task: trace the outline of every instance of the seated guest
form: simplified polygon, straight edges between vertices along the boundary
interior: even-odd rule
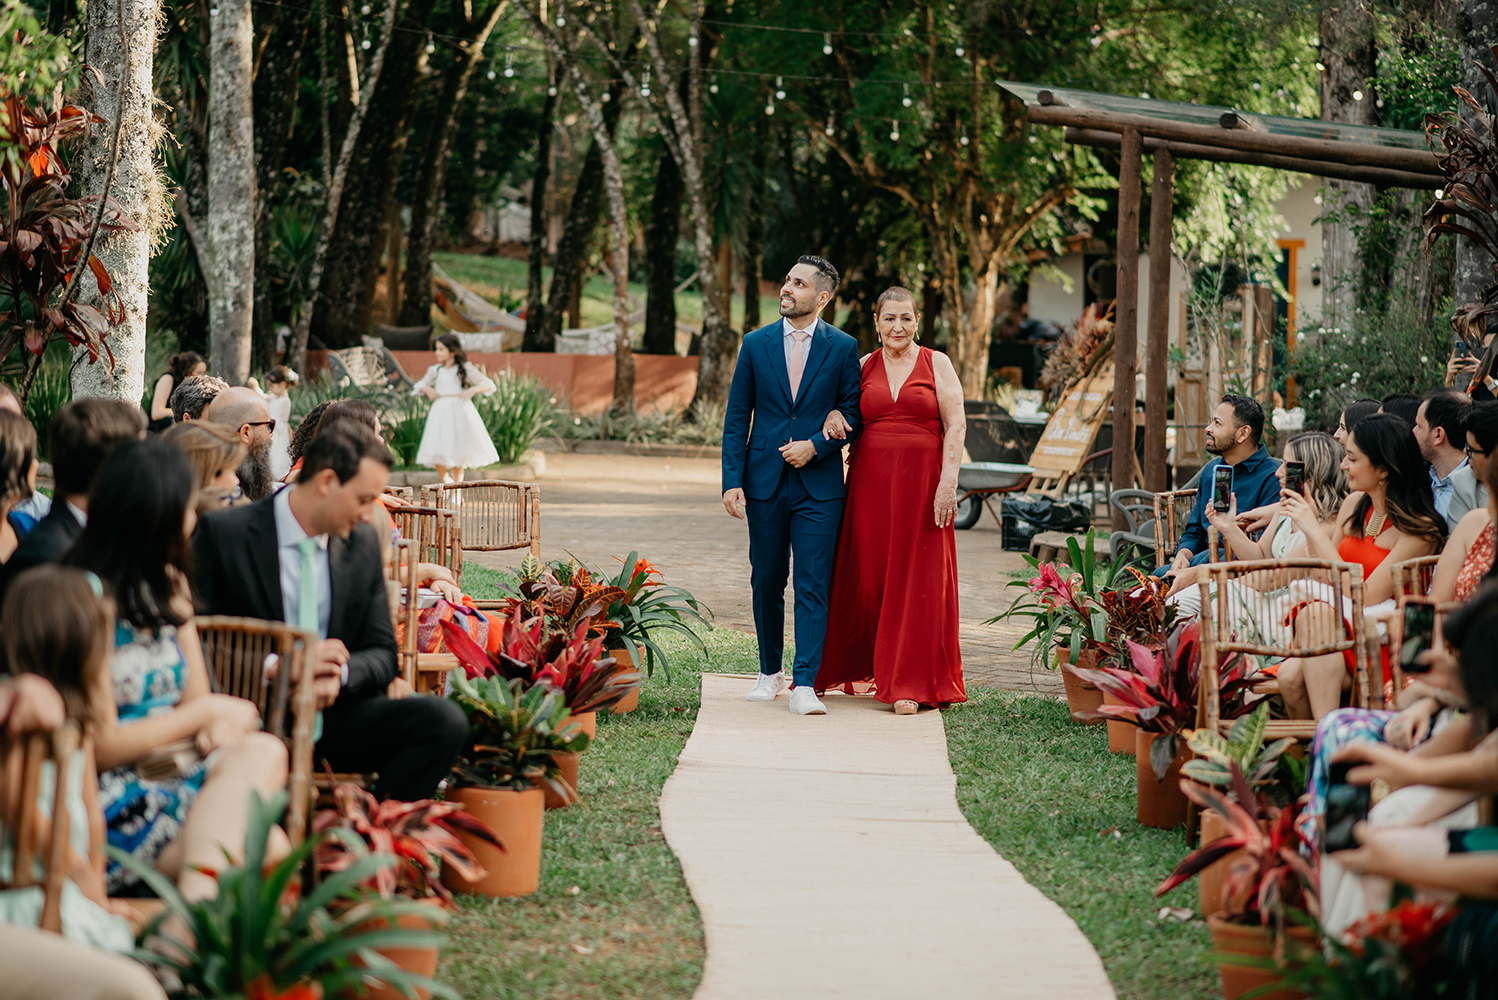
[[[165,992],[144,966],[120,954],[94,946],[77,920],[90,907],[107,922],[100,869],[89,860],[97,843],[90,830],[98,821],[96,786],[80,776],[68,785],[72,814],[89,816],[89,823],[72,825],[69,838],[75,855],[63,890],[62,935],[38,930],[36,914],[25,914],[25,922],[11,922],[0,916],[0,1000],[165,1000]],[[69,715],[62,698],[51,685],[31,672],[0,678],[0,740],[56,730]],[[114,933],[117,950],[129,951],[134,945],[134,934],[127,924]],[[11,769],[0,764],[0,803],[14,793],[5,780]],[[36,889],[0,893],[0,899],[36,893]],[[14,914],[15,903],[8,899],[0,907]],[[52,802],[38,800],[42,812],[50,810]],[[8,644],[16,644],[19,638],[7,632]],[[90,810],[85,803],[91,793],[96,802]],[[85,754],[74,758],[89,766]],[[52,643],[62,637],[48,635]]]
[[[281,740],[260,731],[259,711],[251,701],[213,693],[195,626],[189,580],[191,557],[189,538],[198,519],[193,506],[193,469],[180,449],[158,438],[121,445],[102,465],[92,491],[92,516],[63,563],[96,573],[117,605],[113,655],[99,678],[47,676],[59,690],[88,693],[109,843],[170,875],[189,900],[211,897],[218,891],[211,871],[222,867],[225,850],[234,855],[242,850],[251,790],[266,798],[285,787],[288,762]],[[112,895],[136,884],[136,876],[116,862],[106,872]],[[166,764],[173,774],[164,778],[150,765]]]
[[[1280,483],[1275,473],[1280,463],[1271,457],[1261,444],[1264,421],[1263,410],[1257,402],[1247,397],[1228,394],[1216,410],[1204,436],[1207,451],[1216,456],[1201,470],[1195,504],[1179,542],[1172,562],[1154,573],[1175,578],[1189,566],[1208,561],[1206,506],[1211,500],[1214,470],[1223,464],[1233,469],[1232,497],[1238,511],[1246,511],[1276,503],[1280,496]],[[1173,590],[1182,589],[1178,580]]]
[[[267,403],[259,393],[244,387],[232,387],[220,393],[206,411],[205,417],[208,421],[232,429],[247,448],[247,455],[238,469],[239,484],[246,498],[253,501],[259,500],[270,494],[275,484],[272,469],[270,446],[276,421],[270,417]]]
[[[1453,529],[1433,573],[1429,596],[1438,603],[1468,600],[1493,568],[1495,548],[1495,504],[1491,487],[1498,464],[1490,461],[1489,454],[1498,444],[1498,400],[1471,404],[1466,423],[1467,452],[1471,468],[1453,473],[1453,480],[1464,471],[1479,476],[1484,482],[1484,505],[1467,512]]]
[[[22,515],[33,522],[38,522],[47,516],[51,508],[51,500],[47,495],[39,491],[33,491],[30,497],[19,502],[12,508],[12,512]],[[26,415],[20,399],[8,385],[0,382],[0,411],[12,413],[25,419]]]
[[[1368,398],[1360,398],[1342,409],[1339,419],[1339,425],[1333,436],[1339,445],[1345,446],[1351,428],[1362,418],[1379,411],[1381,404],[1380,400]]]
[[[1473,402],[1467,407],[1463,427],[1465,434],[1463,439],[1468,464],[1453,471],[1450,477],[1453,489],[1452,501],[1446,516],[1452,531],[1469,510],[1484,508],[1488,502],[1487,474],[1488,454],[1498,442],[1498,401]]]
[[[1467,468],[1465,417],[1472,404],[1469,397],[1456,390],[1441,388],[1426,394],[1419,406],[1413,427],[1415,438],[1423,459],[1428,463],[1435,508],[1448,525],[1448,531],[1460,518],[1447,518],[1448,511],[1455,499],[1462,514],[1479,504],[1475,481],[1468,477],[1460,481],[1465,492],[1460,498],[1455,497],[1456,484],[1451,477],[1454,472]]]
[[[225,426],[198,419],[174,425],[161,437],[184,451],[193,467],[197,511],[201,513],[230,506],[241,491],[237,469],[246,457],[247,449],[239,434]]]
[[[315,405],[298,424],[291,436],[288,446],[288,456],[292,462],[287,474],[280,479],[285,483],[293,483],[301,466],[306,447],[316,435],[323,415],[335,401],[328,401]]]
[[[201,419],[204,411],[219,394],[230,387],[228,383],[220,378],[208,375],[195,375],[185,378],[172,392],[169,404],[176,422],[187,420]]]
[[[25,418],[0,409],[0,564],[5,563],[17,549],[21,540],[38,523],[28,515],[16,509],[21,502],[31,496],[35,489],[38,466],[36,455],[36,433],[30,422]]]
[[[49,434],[56,499],[50,513],[29,532],[0,570],[0,599],[14,576],[30,567],[58,560],[82,533],[89,506],[89,495],[95,475],[107,457],[119,444],[144,437],[145,423],[140,408],[118,400],[87,397],[64,406],[51,419]]]
[[[1413,394],[1405,393],[1396,393],[1385,396],[1380,405],[1380,412],[1400,417],[1408,425],[1413,428],[1422,397]]]
[[[1362,565],[1363,571],[1363,596],[1366,607],[1394,597],[1393,564],[1437,551],[1445,541],[1445,525],[1433,506],[1430,479],[1409,428],[1397,417],[1383,412],[1361,419],[1353,429],[1342,465],[1352,491],[1344,501],[1330,535],[1317,531],[1306,532],[1310,556]],[[1316,657],[1286,659],[1277,672],[1289,718],[1320,718],[1339,706],[1342,692],[1350,686],[1351,660],[1338,652]],[[1318,627],[1329,633],[1340,624],[1341,611],[1318,601],[1301,612],[1327,619]]]
[[[307,448],[297,484],[257,503],[204,516],[195,538],[197,592],[203,612],[285,621],[318,635],[312,666],[324,726],[315,753],[336,771],[379,772],[379,794],[404,801],[429,797],[450,768],[468,728],[462,711],[448,699],[425,697],[389,699],[383,693],[397,673],[397,648],[391,623],[377,533],[370,524],[389,478],[391,459],[383,442],[369,428],[346,421],[322,431]]]

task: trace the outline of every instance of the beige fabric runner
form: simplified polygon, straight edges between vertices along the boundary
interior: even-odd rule
[[[702,705],[692,734],[661,797],[663,833],[682,864],[705,925],[707,958],[696,1000],[828,1000],[832,998],[1035,998],[1039,1000],[1107,1000],[1115,996],[1097,954],[1069,916],[1030,885],[970,827],[957,806],[940,712],[899,718],[871,698],[827,696],[828,716],[798,717],[789,714],[786,695],[771,703],[746,703],[751,676],[707,674],[702,679]]]

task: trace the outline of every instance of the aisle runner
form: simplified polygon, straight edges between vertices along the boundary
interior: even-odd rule
[[[1098,956],[1069,916],[1030,885],[971,828],[957,807],[940,713],[897,718],[872,699],[829,696],[826,717],[791,716],[785,695],[772,704],[744,702],[751,677],[706,673],[696,726],[660,799],[664,834],[679,859],[704,922],[708,957],[696,1000],[822,1000],[830,998],[1035,998],[1039,1000],[1110,1000],[1114,995]]]

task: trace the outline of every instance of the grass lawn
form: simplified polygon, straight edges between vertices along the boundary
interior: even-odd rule
[[[701,923],[678,864],[660,830],[658,799],[696,720],[702,670],[749,672],[756,669],[754,638],[724,629],[706,633],[708,659],[676,639],[665,640],[671,656],[671,680],[660,669],[644,683],[639,710],[625,715],[600,717],[596,741],[583,756],[579,780],[582,804],[546,813],[540,889],[529,897],[510,899],[460,897],[460,910],[448,924],[449,940],[438,976],[470,999],[568,1000],[572,998],[640,998],[644,1000],[687,1000],[700,980],[705,951]],[[470,579],[465,567],[465,582],[477,596],[487,596],[498,575],[476,574]]]
[[[1079,726],[1069,720],[1065,703],[972,685],[968,702],[945,712],[950,759],[957,778],[959,804],[973,827],[1032,884],[1065,909],[1097,949],[1120,1000],[1186,1000],[1221,996],[1206,923],[1198,918],[1187,922],[1157,919],[1162,905],[1195,909],[1197,883],[1190,881],[1157,902],[1151,892],[1188,851],[1182,832],[1142,828],[1135,820],[1135,758],[1108,753],[1104,728]]]

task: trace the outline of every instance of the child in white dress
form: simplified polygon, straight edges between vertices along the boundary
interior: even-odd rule
[[[438,360],[415,385],[413,391],[433,401],[416,458],[417,464],[433,467],[444,482],[461,482],[466,468],[490,465],[498,462],[498,455],[482,418],[471,400],[474,396],[495,392],[496,386],[479,368],[468,362],[465,350],[456,336],[448,334],[437,339],[434,349]]]
[[[266,375],[267,400],[269,416],[276,421],[272,433],[270,454],[273,476],[278,481],[286,476],[292,463],[289,453],[291,402],[289,396],[289,387],[299,383],[299,377],[295,371],[286,366],[275,366]]]

